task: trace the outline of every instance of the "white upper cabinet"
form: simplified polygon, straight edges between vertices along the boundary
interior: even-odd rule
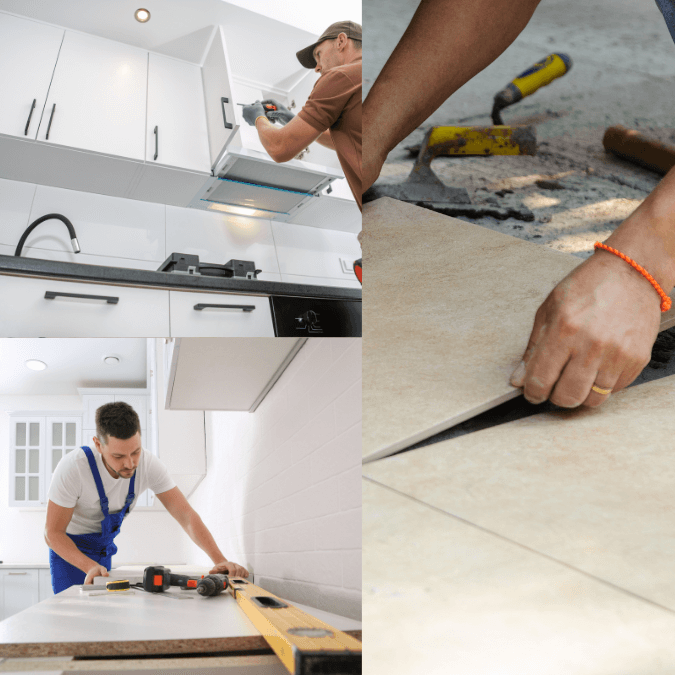
[[[148,52],[135,47],[80,33],[66,31],[37,138],[52,144],[136,160],[143,162],[145,158],[145,135]]]
[[[146,148],[145,162],[209,173],[211,168],[204,96],[201,74],[201,68],[196,65],[151,53],[149,55]]]
[[[0,91],[2,95],[2,104],[0,108],[0,134],[35,139],[64,33],[63,29],[0,13]]]
[[[243,106],[238,104],[249,104],[253,103],[257,100],[264,100],[265,98],[261,90],[233,80],[232,85],[233,96],[236,102],[235,111],[236,120],[240,127],[238,134],[233,141],[233,145],[237,145],[266,154],[267,153],[259,138],[256,127],[248,124],[243,118]]]
[[[214,36],[208,51],[202,67],[202,73],[209,139],[211,166],[214,167],[218,164],[237,131],[237,125],[235,117],[235,107],[231,85],[232,80],[222,27],[217,25],[214,29]]]

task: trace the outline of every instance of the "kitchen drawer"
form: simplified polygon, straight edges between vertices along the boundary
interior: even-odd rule
[[[170,291],[171,337],[275,337],[268,297],[213,293],[197,293]],[[194,309],[201,304],[214,305],[233,305],[237,308],[212,308]],[[251,311],[242,311],[241,306],[254,307]]]
[[[0,306],[0,337],[166,337],[169,333],[169,312],[168,291],[59,281],[47,279],[0,275],[0,297],[4,298]],[[45,293],[50,292],[117,298],[117,304],[109,304],[105,299],[58,297],[46,300]]]

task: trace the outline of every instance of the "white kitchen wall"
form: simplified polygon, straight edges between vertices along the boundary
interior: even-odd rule
[[[207,476],[190,500],[209,527],[225,556],[255,572],[255,583],[287,599],[359,619],[361,613],[361,343],[360,339],[309,339],[255,413],[207,412]],[[193,546],[190,562],[210,564],[200,549]]]
[[[7,478],[9,465],[10,419],[5,411],[18,410],[81,410],[82,402],[79,396],[0,396],[0,560],[6,563],[48,563],[48,548],[44,540],[46,509],[22,509],[9,507],[9,487]],[[136,508],[125,521],[122,531],[116,539],[118,553],[113,559],[113,567],[125,563],[134,564],[175,564],[187,561],[189,538],[166,511],[143,511]]]

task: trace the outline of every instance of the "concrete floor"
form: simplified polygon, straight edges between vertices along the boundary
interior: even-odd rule
[[[525,205],[535,213],[535,222],[481,218],[473,222],[583,257],[591,255],[593,241],[605,238],[643,200],[660,180],[660,176],[606,154],[601,143],[604,130],[615,123],[638,129],[665,142],[675,142],[675,122],[672,103],[675,86],[675,47],[654,0],[543,0],[525,30],[499,58],[446,101],[421,128],[415,131],[392,152],[377,184],[403,181],[413,164],[406,146],[419,144],[428,126],[447,124],[489,125],[493,95],[523,70],[554,50],[570,54],[574,63],[568,74],[503,112],[505,124],[536,124],[539,149],[535,157],[437,158],[431,167],[447,184],[466,187],[475,203],[491,203],[503,206]],[[365,53],[364,58],[364,88],[368,90],[405,29],[418,4],[415,0],[368,0],[364,4]],[[547,189],[536,184],[539,179],[555,180],[561,189]]]

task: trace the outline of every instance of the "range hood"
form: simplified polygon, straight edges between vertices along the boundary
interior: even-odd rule
[[[188,206],[192,208],[281,221],[291,220],[315,200],[321,198],[320,194],[333,180],[344,177],[337,169],[294,160],[279,164],[264,153],[244,148],[227,150],[213,171],[213,177],[209,178]]]
[[[304,344],[308,338],[173,338],[164,345],[165,403],[165,410],[221,410],[254,412]]]

